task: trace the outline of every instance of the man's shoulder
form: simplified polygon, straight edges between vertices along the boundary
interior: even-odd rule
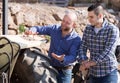
[[[86,29],[89,29],[95,27],[89,24],[87,24],[86,27]]]
[[[108,22],[108,24],[106,26],[107,28],[115,31],[119,31],[119,28],[115,25],[112,23]]]
[[[81,38],[79,34],[75,31],[73,35],[72,36],[73,39],[77,40],[81,40]]]
[[[118,29],[117,25],[115,25],[112,23],[108,22],[107,26],[106,24],[106,29],[107,29],[113,33],[115,36],[116,34],[119,35],[120,34],[119,31],[120,33],[119,27]]]
[[[105,22],[104,27],[112,29],[117,28],[119,28],[114,24],[105,19]]]
[[[87,26],[86,24],[85,30],[86,32],[86,30],[89,31],[93,29],[95,27],[89,24]]]

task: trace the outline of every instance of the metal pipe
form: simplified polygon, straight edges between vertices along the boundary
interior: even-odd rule
[[[3,11],[2,14],[3,12],[2,19],[2,34],[4,35],[8,34],[8,0],[2,0],[3,4],[2,2],[2,8],[3,6],[2,11]]]

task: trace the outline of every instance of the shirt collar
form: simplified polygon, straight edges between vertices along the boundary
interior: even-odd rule
[[[108,22],[105,18],[102,25],[102,28],[106,28],[106,26],[108,23]]]
[[[108,26],[108,21],[105,19],[103,19],[102,28],[100,29],[106,28],[107,24]],[[93,30],[95,26],[92,26],[91,24],[91,26]]]

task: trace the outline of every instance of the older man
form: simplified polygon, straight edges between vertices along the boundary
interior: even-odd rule
[[[59,73],[57,77],[57,82],[60,83],[71,83],[72,69],[72,65],[74,64],[72,64],[76,59],[77,54],[76,54],[80,44],[81,44],[81,39],[74,29],[76,25],[77,17],[75,13],[71,12],[67,12],[64,17],[62,21],[61,25],[44,26],[37,26],[33,27],[28,31],[25,32],[25,34],[29,35],[38,33],[42,35],[48,35],[52,38],[51,39],[50,47],[48,55],[51,59],[51,65],[58,70]]]

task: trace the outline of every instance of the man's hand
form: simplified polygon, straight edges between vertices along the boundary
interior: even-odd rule
[[[52,57],[53,57],[58,60],[61,61],[63,61],[65,56],[65,54],[58,56],[57,54],[53,53],[51,53]]]
[[[89,61],[87,60],[85,60],[81,62],[81,64],[85,64]]]
[[[83,62],[82,60],[79,70],[81,71],[85,71],[87,69],[86,64],[87,62],[88,64],[88,60],[84,60]]]
[[[89,61],[90,65],[91,66],[95,66],[96,64],[97,63],[93,61]]]
[[[81,65],[80,66],[79,70],[81,71],[85,71],[86,69],[86,68],[83,64]]]
[[[95,66],[97,64],[93,61],[83,61],[82,64],[79,69],[81,71],[83,71],[90,68],[91,66]]]
[[[97,64],[93,61],[87,61],[89,62],[85,63],[85,66],[88,70],[91,66],[95,66]]]
[[[26,30],[25,33],[25,35],[37,35],[39,33],[35,32],[34,32],[30,30]]]

